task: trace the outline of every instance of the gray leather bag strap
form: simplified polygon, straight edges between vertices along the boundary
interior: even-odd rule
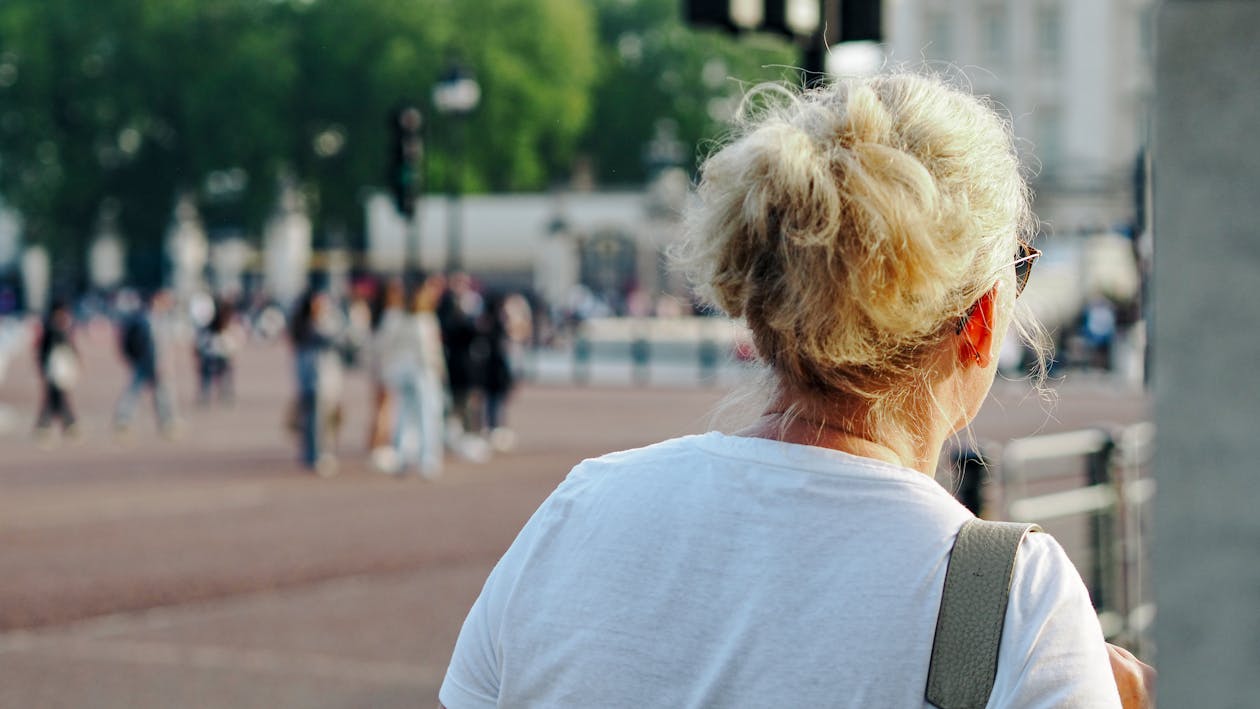
[[[929,669],[926,693],[926,701],[941,709],[983,709],[987,703],[995,681],[998,655],[1016,555],[1023,538],[1031,531],[1041,531],[1032,524],[987,521],[976,519],[965,523],[957,536],[948,565]]]

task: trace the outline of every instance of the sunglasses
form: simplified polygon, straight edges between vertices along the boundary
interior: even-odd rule
[[[1030,277],[1033,265],[1040,256],[1042,252],[1020,238],[1017,243],[1016,257],[1013,264],[1016,272],[1015,289],[1017,299],[1022,294]],[[961,334],[967,321],[975,307],[974,303],[956,325],[956,332]]]
[[[1020,238],[1017,247],[1016,258],[1014,262],[1016,273],[1015,289],[1017,298],[1022,293],[1029,279],[1033,265],[1040,256],[1042,252]]]

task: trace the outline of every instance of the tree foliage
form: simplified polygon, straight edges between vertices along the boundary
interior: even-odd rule
[[[685,146],[693,146],[712,134],[742,87],[727,76],[750,80],[780,77],[795,57],[789,48],[766,41],[748,43],[688,29],[681,23],[678,0],[76,0],[6,0],[0,4],[0,196],[23,213],[28,240],[49,245],[66,273],[82,275],[81,255],[103,209],[114,209],[147,280],[160,271],[160,245],[178,194],[196,197],[209,223],[258,234],[275,204],[277,180],[285,176],[305,188],[319,234],[356,242],[362,230],[362,197],[385,182],[391,111],[402,105],[416,105],[425,115],[427,189],[528,190],[566,179],[577,155],[589,156],[604,183],[632,183],[645,176],[644,150],[659,119],[672,119]],[[452,61],[473,69],[482,88],[481,105],[463,122],[434,112],[431,87]]]
[[[766,81],[796,81],[797,51],[783,41],[766,36],[751,36],[738,39],[713,31],[696,31],[682,22],[681,0],[595,0],[599,21],[601,78],[594,95],[595,112],[582,146],[595,162],[596,174],[603,183],[640,184],[650,169],[644,154],[662,120],[671,122],[683,147],[683,168],[694,168],[712,139],[720,135],[748,85]]]
[[[7,75],[0,112],[0,192],[24,213],[28,239],[50,245],[60,268],[80,276],[83,247],[104,204],[118,204],[123,230],[140,238],[133,240],[138,266],[148,272],[160,267],[160,243],[177,193],[198,191],[205,176],[215,169],[237,167],[249,175],[266,176],[281,159],[275,144],[284,138],[283,101],[297,68],[285,48],[289,38],[266,21],[273,7],[247,0],[100,0],[90,3],[67,0],[13,1],[0,5],[0,61]],[[241,219],[255,218],[267,209],[273,195],[270,182],[260,178],[240,195]]]

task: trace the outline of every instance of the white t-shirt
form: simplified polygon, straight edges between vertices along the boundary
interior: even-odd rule
[[[479,707],[922,707],[932,642],[948,558],[955,534],[971,514],[929,477],[919,472],[822,448],[708,432],[582,462],[544,502],[494,569],[464,624],[439,697],[448,709]],[[1120,707],[1099,624],[1079,575],[1055,540],[1045,533],[1027,537],[1018,556],[990,707]]]
[[[398,387],[413,381],[418,377],[434,380],[443,378],[445,374],[444,356],[442,352],[440,327],[436,316],[431,312],[406,313],[395,310],[386,313],[382,318],[375,340],[375,349],[379,358],[380,376],[382,381],[391,386]]]

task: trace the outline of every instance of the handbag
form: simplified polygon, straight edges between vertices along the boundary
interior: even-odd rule
[[[77,356],[69,346],[64,344],[58,344],[52,348],[48,356],[47,373],[49,380],[59,389],[63,391],[72,389],[78,381],[79,373],[79,364]]]
[[[1021,542],[1028,533],[1042,531],[1036,524],[985,521],[974,519],[964,523],[957,536],[949,559],[934,639],[925,694],[927,701],[940,709],[983,709],[988,702],[996,676],[997,662],[1016,556]]]

